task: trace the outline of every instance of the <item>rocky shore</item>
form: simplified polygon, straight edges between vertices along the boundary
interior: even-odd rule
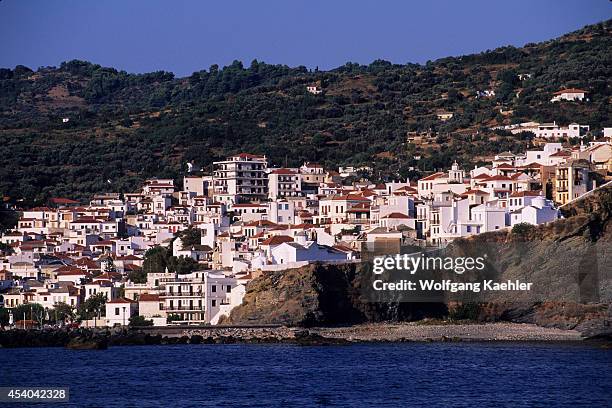
[[[386,324],[375,323],[333,328],[321,328],[311,329],[311,332],[329,338],[340,338],[352,342],[389,342],[412,341],[579,341],[584,339],[577,330],[565,330],[554,328],[546,328],[530,324],[502,323],[472,324],[453,324],[418,322]]]
[[[414,322],[410,323],[372,323],[340,327],[289,328],[284,326],[272,327],[192,327],[117,329],[108,330],[38,331],[13,330],[0,332],[0,347],[6,348],[25,347],[65,347],[76,350],[93,349],[98,350],[116,346],[139,345],[208,344],[285,344],[308,345],[348,344],[372,342],[493,341],[580,341],[585,339],[578,331],[541,327],[531,324],[501,323],[475,324],[446,324],[442,322]]]

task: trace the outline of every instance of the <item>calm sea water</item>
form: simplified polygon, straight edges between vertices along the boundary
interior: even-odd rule
[[[441,406],[445,407],[534,406],[600,407],[612,405],[612,352],[585,345],[567,344],[447,343],[407,344],[366,345],[307,347],[280,345],[214,345],[114,347],[104,351],[75,351],[58,348],[0,349],[0,386],[70,386],[70,403],[53,405],[84,407],[129,407],[254,406],[265,407],[358,406]]]

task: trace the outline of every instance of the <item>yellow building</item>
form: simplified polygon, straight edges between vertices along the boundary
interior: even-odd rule
[[[560,205],[565,204],[590,190],[591,181],[589,175],[590,167],[588,162],[581,160],[571,160],[566,163],[557,166],[555,171],[554,194],[554,200]]]

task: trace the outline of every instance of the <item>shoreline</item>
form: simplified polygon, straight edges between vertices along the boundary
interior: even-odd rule
[[[56,330],[50,331],[35,331],[12,330],[0,332],[0,348],[43,347],[63,347],[82,350],[89,349],[104,349],[115,346],[195,344],[265,344],[310,345],[344,345],[359,344],[455,342],[554,342],[577,343],[589,340],[577,331],[541,327],[533,324],[513,323],[453,323],[443,324],[437,323],[408,322],[404,323],[369,323],[347,326],[306,328],[279,326],[217,326],[195,327],[155,327],[100,329],[96,330],[84,329],[69,331]],[[604,337],[603,343],[610,343]]]
[[[313,328],[311,331],[327,338],[342,338],[352,342],[396,342],[408,341],[417,342],[446,341],[482,342],[574,342],[587,340],[578,331],[543,327],[532,324],[516,323],[478,323],[458,324],[454,323],[442,324],[424,324],[420,322],[409,322],[405,323],[370,323],[352,326],[342,327]]]

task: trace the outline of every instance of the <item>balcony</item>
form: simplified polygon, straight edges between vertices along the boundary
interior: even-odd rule
[[[161,307],[160,305],[160,310],[169,311],[175,311],[196,312],[201,312],[205,311],[205,307],[204,305],[200,306],[196,305],[190,306],[170,306],[162,305]]]
[[[203,297],[206,295],[202,292],[188,292],[190,291],[182,292],[169,292],[163,291],[159,293],[160,298],[161,297]]]

